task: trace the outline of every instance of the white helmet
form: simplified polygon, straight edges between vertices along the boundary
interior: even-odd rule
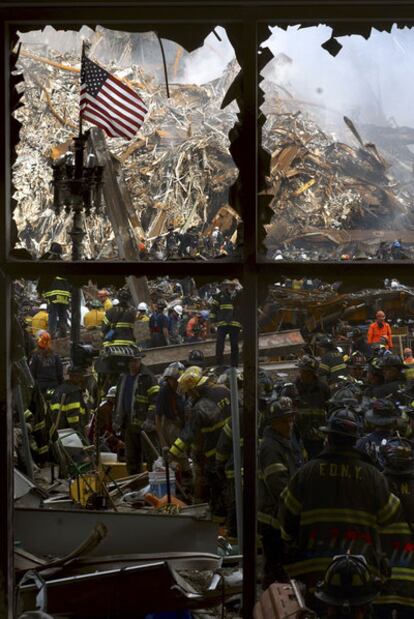
[[[47,310],[47,303],[41,303],[39,307],[40,310]]]
[[[175,305],[173,308],[174,311],[180,316],[182,316],[183,312],[183,307],[180,305]]]
[[[148,310],[148,305],[144,302],[140,302],[137,307],[138,311],[143,311],[147,312]]]
[[[115,398],[116,396],[117,390],[117,386],[111,386],[108,391],[106,395],[106,398]]]
[[[163,377],[163,378],[172,377],[178,379],[184,371],[185,370],[185,366],[180,362],[173,362],[164,370]]]
[[[119,305],[119,299],[115,298],[112,301],[112,305],[115,306]]]

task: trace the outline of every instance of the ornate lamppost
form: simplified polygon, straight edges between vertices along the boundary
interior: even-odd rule
[[[69,151],[53,164],[53,178],[54,196],[53,205],[55,214],[59,215],[63,210],[67,213],[73,212],[72,228],[69,233],[72,240],[72,261],[82,261],[82,242],[85,235],[83,222],[84,216],[89,216],[93,210],[96,214],[100,209],[102,204],[103,166],[97,164],[95,155],[91,153],[87,155],[85,160],[85,147],[88,136],[88,132],[73,138],[74,152]],[[74,362],[74,352],[80,340],[80,289],[76,287],[72,290],[71,311],[71,357]]]

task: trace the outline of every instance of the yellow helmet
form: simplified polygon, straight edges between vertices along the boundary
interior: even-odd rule
[[[208,377],[204,376],[201,368],[197,366],[191,366],[185,370],[178,380],[179,390],[180,388],[181,393],[187,393],[195,388],[200,386],[205,383],[208,379]]]

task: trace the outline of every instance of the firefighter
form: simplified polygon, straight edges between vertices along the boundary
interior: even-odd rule
[[[130,295],[126,290],[122,290],[119,294],[119,305],[113,306],[107,311],[103,320],[102,328],[104,336],[104,340],[103,344],[104,348],[111,346],[136,346],[134,334],[134,323],[136,314],[135,309],[130,306]]]
[[[365,377],[366,368],[367,362],[365,356],[359,351],[353,351],[350,355],[346,363],[347,368],[348,378],[354,381],[363,381]]]
[[[332,339],[327,336],[323,336],[318,342],[318,347],[321,353],[321,357],[319,365],[319,371],[321,375],[325,377],[329,385],[332,385],[338,378],[338,377],[346,374],[346,365],[344,361],[343,356],[336,348]]]
[[[294,412],[291,398],[283,397],[279,399],[273,399],[268,408],[266,416],[267,423],[259,449],[258,462],[258,512],[259,532],[262,538],[264,561],[262,586],[264,590],[275,580],[282,580],[286,578],[282,565],[283,546],[278,518],[278,513],[280,496],[301,463],[297,461],[291,442],[291,437],[294,419]]]
[[[299,402],[295,419],[295,426],[303,443],[309,458],[316,456],[323,449],[323,436],[318,428],[325,423],[326,419],[325,409],[331,394],[328,386],[325,381],[318,377],[318,371],[319,365],[317,360],[311,356],[304,355],[298,364],[299,370],[299,375],[295,380],[294,384],[297,390]]]
[[[414,361],[413,352],[411,348],[407,347],[403,349],[403,354],[404,364],[405,366],[409,366],[414,365]]]
[[[39,307],[39,311],[32,317],[31,322],[31,331],[33,336],[36,336],[38,333],[38,331],[47,331],[48,327],[48,320],[47,303],[41,303]]]
[[[83,319],[83,323],[86,329],[91,330],[102,326],[105,316],[105,311],[100,301],[96,300],[92,300],[89,305],[89,311],[85,315]]]
[[[322,581],[318,583],[315,596],[323,605],[321,612],[321,617],[356,619],[370,619],[372,615],[371,611],[372,605],[380,590],[380,580],[374,576],[363,556],[348,553],[334,556],[327,570]]]
[[[60,356],[52,351],[51,344],[51,338],[48,332],[44,331],[39,334],[37,341],[37,348],[33,353],[29,362],[29,367],[33,378],[40,391],[44,396],[49,389],[54,389],[63,383],[63,366]]]
[[[228,279],[223,281],[221,288],[221,292],[213,297],[210,314],[210,320],[217,330],[216,349],[216,364],[221,367],[224,362],[224,347],[226,335],[229,334],[231,349],[231,365],[237,368],[239,361],[239,338],[242,326],[240,320],[240,295],[237,289],[239,285],[237,281]]]
[[[161,447],[171,446],[174,442],[183,428],[185,423],[184,400],[183,396],[177,392],[179,378],[185,369],[184,365],[179,362],[172,362],[165,370],[162,377],[162,381],[156,403],[156,412],[155,417],[157,433]]]
[[[96,431],[98,430],[101,441],[105,449],[114,453],[117,453],[124,448],[124,443],[115,434],[113,430],[112,421],[115,403],[117,387],[112,385],[107,392],[105,398],[100,404],[96,412],[92,417],[88,429],[88,438],[92,444],[96,442]]]
[[[127,469],[130,476],[141,472],[143,457],[143,446],[141,442],[141,433],[147,420],[152,418],[155,414],[155,403],[159,388],[156,378],[148,368],[143,365],[142,360],[145,356],[139,348],[135,346],[128,364],[128,373],[121,374],[117,387],[115,410],[113,422],[113,428],[116,434],[122,432],[125,444]],[[147,461],[152,459],[147,457]]]
[[[396,617],[400,619],[407,619],[413,617],[414,597],[414,546],[413,542],[414,528],[414,463],[413,444],[407,440],[396,437],[388,440],[381,448],[381,453],[384,464],[384,473],[391,491],[400,499],[401,505],[400,517],[398,523],[381,530],[381,537],[383,548],[390,560],[392,569],[391,578],[382,588],[380,596],[376,601],[377,607],[376,616],[381,619]]]
[[[386,322],[385,318],[386,318],[385,314],[382,310],[378,310],[376,314],[376,321],[370,324],[368,331],[367,338],[368,344],[372,344],[380,341],[381,337],[384,336],[387,338],[387,348],[393,348],[392,337],[392,333],[390,325]]]
[[[296,473],[283,493],[279,515],[282,538],[289,545],[291,553],[290,563],[285,568],[291,578],[297,578],[302,581],[311,589],[323,576],[333,555],[342,554],[351,548],[353,553],[364,555],[369,565],[377,574],[383,567],[383,558],[379,538],[379,528],[391,525],[398,516],[400,505],[399,499],[390,492],[385,478],[370,462],[369,458],[354,448],[359,434],[358,420],[352,412],[344,408],[334,412],[322,430],[327,436],[327,447],[319,456],[306,464]]]
[[[52,415],[52,424],[56,429],[65,428],[72,428],[80,433],[82,436],[86,436],[85,430],[88,422],[87,413],[87,406],[85,401],[83,392],[84,378],[84,369],[76,366],[70,366],[68,373],[68,379],[55,389],[50,401],[50,408]]]
[[[151,340],[151,347],[161,347],[169,345],[168,317],[164,313],[166,306],[166,302],[162,299],[157,302],[155,312],[151,315],[149,324]]]
[[[179,391],[191,399],[191,413],[182,431],[170,449],[171,456],[177,460],[182,459],[193,445],[193,460],[195,467],[195,491],[197,499],[204,500],[208,498],[213,514],[220,516],[224,513],[223,499],[215,460],[217,444],[221,430],[231,415],[230,400],[230,392],[228,388],[222,385],[212,385],[207,377],[203,376],[201,368],[191,365],[178,379]]]
[[[372,460],[375,465],[381,470],[383,469],[383,464],[380,452],[380,448],[383,441],[388,439],[393,436],[398,427],[399,420],[401,419],[401,415],[394,403],[385,398],[373,400],[365,414],[365,421],[373,430],[359,440],[356,445],[357,449],[367,454]]]
[[[169,340],[171,344],[182,344],[182,339],[180,335],[180,327],[182,319],[183,311],[183,307],[177,303],[169,312],[168,321],[168,328]]]
[[[414,373],[414,369],[409,367],[405,368],[402,360],[400,356],[395,354],[387,354],[380,359],[378,363],[379,368],[381,369],[384,380],[383,384],[372,389],[372,395],[377,398],[383,398],[394,394],[401,390],[408,380],[412,380],[412,374]]]
[[[56,276],[47,289],[43,293],[44,298],[48,301],[48,308],[49,330],[52,338],[59,337],[66,337],[68,325],[68,309],[71,298],[70,286],[67,280],[61,277]]]

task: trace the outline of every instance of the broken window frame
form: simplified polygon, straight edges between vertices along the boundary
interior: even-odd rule
[[[299,23],[313,25],[324,23],[333,26],[338,34],[358,33],[367,29],[367,25],[389,26],[396,22],[402,25],[413,25],[414,3],[402,3],[394,6],[384,3],[328,1],[322,5],[312,0],[305,3],[296,0],[286,3],[224,0],[219,4],[193,4],[192,0],[181,0],[173,5],[166,0],[139,6],[107,4],[101,7],[76,5],[76,21],[69,1],[60,0],[54,6],[40,5],[27,0],[17,6],[10,2],[0,3],[0,34],[3,41],[4,61],[0,67],[3,89],[1,123],[3,147],[0,152],[1,187],[0,254],[0,291],[3,302],[0,306],[1,339],[5,344],[0,366],[0,546],[1,613],[5,617],[13,617],[13,502],[12,421],[10,397],[10,367],[11,285],[14,278],[34,279],[45,273],[60,273],[76,282],[85,277],[85,267],[80,263],[50,263],[46,264],[14,260],[9,256],[10,238],[10,174],[11,134],[16,130],[10,118],[10,109],[13,105],[9,68],[11,34],[24,26],[31,29],[48,24],[62,28],[79,27],[84,24],[100,24],[117,30],[154,29],[159,27],[160,35],[167,36],[168,28],[188,29],[207,22],[232,27],[237,23],[241,27],[231,40],[243,73],[241,108],[231,152],[239,169],[242,191],[240,195],[241,214],[245,230],[243,259],[239,262],[231,261],[224,263],[133,263],[127,262],[109,263],[88,262],[88,279],[111,275],[184,276],[238,277],[244,286],[244,399],[245,422],[244,463],[244,555],[243,616],[251,618],[256,595],[256,494],[256,424],[257,318],[258,293],[264,299],[267,285],[284,275],[294,277],[304,273],[303,265],[285,262],[281,264],[270,262],[258,251],[258,241],[263,242],[263,226],[267,214],[255,206],[266,207],[266,200],[257,196],[257,188],[262,186],[263,176],[267,172],[266,160],[260,150],[260,127],[256,123],[258,109],[257,92],[261,63],[257,44],[268,37],[267,26]],[[378,263],[307,263],[305,273],[331,281],[341,278],[344,282],[371,281],[378,273]],[[381,264],[383,278],[392,274],[405,282],[413,281],[410,274],[411,264]],[[194,28],[187,36],[205,38]],[[259,154],[252,166],[252,153]],[[180,36],[170,35],[175,40],[180,41]]]

